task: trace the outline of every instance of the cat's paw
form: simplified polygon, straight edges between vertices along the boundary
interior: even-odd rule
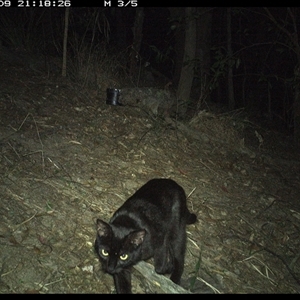
[[[173,269],[173,264],[169,262],[167,263],[157,264],[155,265],[155,269],[156,273],[161,274],[170,274],[172,273],[174,268]]]

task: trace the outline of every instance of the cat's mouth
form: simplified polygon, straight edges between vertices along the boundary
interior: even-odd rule
[[[111,275],[114,275],[120,273],[123,269],[119,267],[120,268],[111,267],[107,266],[106,271],[108,273]]]
[[[115,262],[107,262],[105,269],[107,273],[108,273],[112,275],[120,273],[122,271],[122,267],[118,266]]]

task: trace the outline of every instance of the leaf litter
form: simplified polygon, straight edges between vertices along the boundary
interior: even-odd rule
[[[238,111],[219,115],[203,110],[189,122],[154,117],[144,109],[137,107],[114,107],[105,104],[105,90],[98,94],[87,89],[83,91],[73,83],[36,74],[20,67],[7,66],[1,75],[0,104],[1,123],[0,138],[1,146],[0,203],[0,293],[114,293],[112,277],[103,273],[93,247],[95,236],[95,221],[97,217],[109,220],[114,211],[137,189],[151,178],[160,177],[172,178],[183,186],[188,196],[188,207],[198,215],[198,223],[187,227],[188,238],[185,268],[182,280],[183,289],[192,293],[300,293],[300,176],[299,151],[292,146],[288,137],[274,131],[261,128],[252,123]],[[133,291],[137,293],[161,292],[157,279],[154,283],[133,269]],[[13,76],[17,79],[13,82],[8,79]]]

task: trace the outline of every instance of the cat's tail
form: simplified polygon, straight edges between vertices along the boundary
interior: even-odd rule
[[[190,213],[188,209],[186,211],[186,223],[187,225],[195,223],[197,221],[197,217],[194,213]]]

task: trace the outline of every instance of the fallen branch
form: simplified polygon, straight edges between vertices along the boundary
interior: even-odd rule
[[[162,275],[157,274],[155,271],[153,266],[146,262],[142,261],[133,267],[143,276],[143,277],[153,285],[158,286],[162,292],[166,293],[183,294],[191,294],[191,292],[176,284],[168,278]]]

